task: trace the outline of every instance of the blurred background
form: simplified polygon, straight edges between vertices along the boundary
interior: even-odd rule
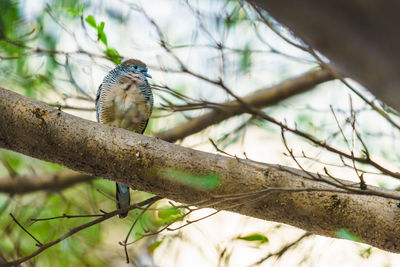
[[[156,136],[208,112],[219,104],[233,99],[219,81],[237,95],[243,97],[261,89],[267,89],[288,79],[319,69],[320,62],[311,54],[301,48],[303,44],[265,12],[256,9],[246,2],[230,0],[98,1],[68,0],[28,1],[0,0],[0,86],[39,100],[86,119],[95,120],[94,98],[98,87],[107,73],[124,59],[137,58],[148,64],[155,101],[155,109],[145,134]],[[146,212],[134,211],[124,220],[114,218],[88,228],[52,247],[23,265],[28,266],[124,266],[126,262],[124,248],[118,243],[124,240],[133,225],[128,242],[137,241],[127,247],[131,265],[136,266],[398,266],[400,256],[352,241],[316,236],[287,225],[259,220],[223,211],[210,216],[214,211],[210,209],[199,209],[185,217],[181,209],[163,199]],[[92,218],[64,218],[34,222],[31,218],[46,218],[65,215],[99,214],[99,210],[115,210],[114,183],[100,178],[94,178],[56,189],[22,193],[11,192],[1,186],[12,180],[50,177],[67,171],[63,167],[0,149],[0,259],[10,260],[20,258],[36,250],[35,242],[10,217],[10,213],[43,243],[49,242]],[[398,169],[399,154],[392,152],[398,146],[399,132],[351,90],[337,79],[316,84],[314,88],[263,109],[268,115],[343,150],[349,149],[362,154],[363,145],[354,135],[352,121],[374,159],[389,168]],[[222,150],[238,157],[299,168],[282,143],[281,128],[248,114],[240,114],[177,141],[179,145],[220,154],[209,138]],[[351,162],[343,159],[292,134],[286,134],[287,143],[304,169],[324,174],[324,167],[335,177],[357,181],[359,175]],[[395,190],[400,182],[377,172],[371,166],[354,163],[363,172],[366,183]],[[348,80],[353,89],[370,101],[375,99],[355,82]],[[151,194],[134,191],[131,196],[136,203],[146,198]],[[337,232],[339,238],[354,239],[346,233]],[[397,115],[389,109],[382,107],[397,121]],[[196,219],[200,221],[180,227]]]

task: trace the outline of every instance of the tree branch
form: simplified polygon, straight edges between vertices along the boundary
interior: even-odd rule
[[[201,202],[203,206],[232,211],[257,218],[290,224],[316,234],[336,237],[336,231],[340,228],[344,228],[358,236],[366,243],[388,251],[400,253],[400,209],[397,205],[400,193],[368,186],[368,190],[361,190],[358,185],[316,174],[320,180],[302,179],[310,174],[292,168],[217,155],[174,145],[158,139],[137,134],[123,129],[115,128],[78,118],[48,106],[40,102],[0,88],[0,147],[19,152],[40,159],[56,163],[81,172],[123,183],[139,190],[150,192],[179,202],[192,204]],[[343,189],[343,184],[348,186]]]
[[[121,210],[125,211],[129,211],[134,209],[139,208],[150,203],[153,203],[161,198],[156,196],[145,200],[139,203],[131,205],[125,208],[120,210],[116,210],[108,213],[106,213],[99,218],[91,221],[87,223],[83,224],[72,229],[63,235],[47,243],[42,244],[28,232],[18,223],[31,237],[35,239],[35,240],[39,245],[37,250],[26,256],[16,260],[4,263],[0,263],[1,266],[18,266],[22,263],[27,261],[38,255],[49,248],[59,243],[69,237],[77,233],[94,225],[98,224],[115,216],[121,212]],[[15,222],[17,222],[14,217],[13,218]]]
[[[247,96],[242,98],[244,102],[256,108],[265,108],[276,104],[294,95],[300,94],[313,88],[318,84],[334,79],[327,70],[317,70],[309,72],[298,77],[286,80],[279,84],[269,88],[259,90]],[[171,129],[158,134],[157,137],[169,142],[174,142],[185,137],[198,132],[212,125],[216,124],[233,116],[247,113],[247,109],[237,101],[229,101],[208,113],[183,123]]]
[[[55,174],[50,175],[46,176],[30,177],[25,177],[10,179],[0,179],[0,192],[4,193],[13,194],[22,194],[34,192],[42,190],[51,191],[58,191],[64,189],[73,185],[77,183],[89,181],[95,178],[93,176],[71,171],[62,171]]]
[[[261,89],[243,98],[245,102],[258,108],[263,108],[274,105],[295,95],[300,94],[313,88],[319,84],[333,79],[327,70],[315,70],[304,74],[298,77],[286,80],[279,84],[265,89]],[[20,194],[29,193],[42,190],[53,191],[61,190],[80,182],[85,182],[95,178],[91,176],[70,171],[66,171],[45,177],[31,177],[15,179],[0,179],[0,192],[15,194]],[[237,101],[230,101],[223,104],[218,108],[204,115],[200,116],[166,131],[159,133],[157,137],[169,142],[173,142],[198,132],[214,124],[216,124],[233,116],[242,114],[248,111]]]
[[[400,76],[398,75],[400,67],[400,49],[400,37],[397,30],[400,26],[397,12],[400,8],[400,2],[395,0],[381,1],[353,1],[339,0],[333,1],[305,0],[300,3],[295,0],[274,0],[270,1],[256,0],[250,0],[266,10],[280,22],[286,25],[297,35],[306,42],[332,60],[341,72],[358,81],[371,91],[375,96],[394,108],[400,111],[400,104],[398,100],[398,89],[400,85]]]

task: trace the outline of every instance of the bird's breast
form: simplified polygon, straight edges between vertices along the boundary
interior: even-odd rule
[[[152,113],[153,97],[149,85],[141,80],[128,76],[123,76],[118,82],[112,85],[104,86],[104,92],[100,94],[98,109],[100,122],[122,128],[141,133],[144,129],[148,120]]]

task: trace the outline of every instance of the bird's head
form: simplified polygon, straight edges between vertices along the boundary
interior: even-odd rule
[[[146,72],[148,71],[146,64],[139,60],[135,59],[129,59],[121,63],[121,66],[129,71],[140,73],[149,78],[152,78],[152,76]]]

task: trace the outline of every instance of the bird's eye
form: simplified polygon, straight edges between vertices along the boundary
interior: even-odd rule
[[[137,70],[139,68],[136,66],[134,66],[134,69]]]

